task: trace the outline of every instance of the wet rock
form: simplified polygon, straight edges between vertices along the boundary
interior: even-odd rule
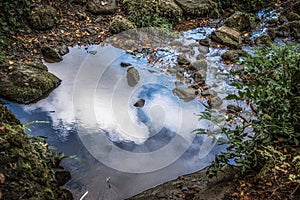
[[[209,53],[209,47],[200,45],[198,48],[199,52],[203,54],[205,54]]]
[[[58,183],[58,185],[62,186],[66,184],[67,182],[71,180],[71,176],[70,172],[67,171],[62,168],[55,168],[57,169],[53,169],[54,173],[55,173],[55,177]]]
[[[183,12],[187,15],[198,17],[204,17],[217,18],[219,17],[219,13],[217,8],[217,4],[215,2],[208,0],[188,0],[190,1],[184,0],[175,0],[176,3],[182,8]]]
[[[59,20],[58,13],[56,9],[50,6],[47,6],[41,5],[33,8],[29,13],[28,19],[30,24],[34,29],[41,30],[46,30],[50,29],[56,25],[58,24]]]
[[[125,67],[123,68],[131,66],[133,64],[130,63],[122,62],[120,63],[121,67]]]
[[[272,44],[272,40],[270,36],[265,34],[263,34],[261,35],[254,40],[256,41],[254,41],[256,45],[261,46],[271,46]]]
[[[291,34],[294,38],[299,39],[300,37],[300,20],[297,21],[289,22],[291,33]]]
[[[63,56],[69,53],[69,49],[68,46],[64,45],[63,44],[60,48],[59,46],[59,53],[62,57]]]
[[[180,54],[177,59],[178,64],[181,65],[188,65],[192,62],[185,56],[186,55]]]
[[[227,111],[230,113],[235,113],[243,111],[241,110],[243,109],[239,106],[235,105],[228,105],[227,107]]]
[[[134,107],[140,108],[144,107],[145,103],[145,99],[141,99],[137,101],[134,105]]]
[[[223,100],[218,96],[213,97],[209,98],[208,103],[212,108],[216,108],[222,105],[223,104]]]
[[[297,14],[293,12],[289,12],[285,15],[288,20],[289,21],[293,21],[300,20],[300,16]]]
[[[213,40],[222,44],[229,47],[234,48],[241,48],[242,44],[242,40],[240,32],[237,31],[226,26],[222,26],[212,33],[211,37],[212,39]]]
[[[267,31],[268,34],[272,40],[276,38],[276,29],[274,28],[269,28]]]
[[[40,99],[54,89],[60,85],[61,80],[54,75],[44,70],[24,64],[19,64],[18,66],[10,67],[12,66],[6,67],[2,67],[0,71],[4,76],[0,77],[0,96],[6,99],[14,101],[18,103],[28,104],[36,101]]]
[[[206,89],[208,90],[204,90],[201,94],[203,96],[207,96],[216,97],[217,96],[217,92],[211,89]]]
[[[204,38],[206,39],[201,39],[199,42],[200,45],[205,46],[210,46],[210,42],[208,38]]]
[[[132,67],[128,69],[127,72],[127,82],[130,87],[135,87],[138,83],[140,79],[140,76],[138,70],[135,68]]]
[[[116,15],[118,16],[114,16],[109,26],[109,28],[110,32],[115,34],[124,31],[135,28],[136,27],[134,23],[133,23],[127,19],[120,15]]]
[[[179,98],[180,99],[186,101],[184,102],[188,102],[194,100],[196,96],[197,90],[193,88],[177,88],[173,89],[173,94]]]
[[[43,46],[45,47],[42,47],[41,51],[43,55],[45,61],[49,63],[53,63],[62,61],[62,57],[57,50],[53,48],[48,46]]]
[[[281,26],[276,29],[276,35],[280,37],[288,37],[290,34],[290,28],[289,24],[285,24]]]
[[[193,77],[195,82],[202,83],[204,84],[206,81],[206,74],[207,72],[204,68],[203,70],[199,70],[196,72],[195,72]]]
[[[201,53],[196,56],[196,60],[198,60],[205,59],[206,55]]]
[[[87,10],[96,15],[101,14],[111,14],[115,12],[117,8],[117,5],[115,0],[88,0],[87,5]]]
[[[47,66],[42,63],[30,62],[32,63],[27,63],[27,65],[32,67],[38,69],[45,71],[49,71],[48,70]]]
[[[277,18],[272,18],[268,20],[267,19],[267,23],[269,27],[274,27],[278,25],[279,21]]]
[[[191,69],[197,71],[202,70],[207,71],[207,69],[208,65],[206,60],[202,59],[200,60],[198,60],[191,63]]]
[[[228,51],[221,55],[222,59],[232,61],[237,61],[235,60],[239,59],[239,57],[243,57],[247,55],[248,53],[242,50],[228,50]]]
[[[236,12],[228,18],[225,20],[224,24],[229,27],[234,29],[240,32],[245,31],[250,31],[254,29],[257,25],[259,21],[259,18],[252,14],[241,12],[237,11],[239,12]]]

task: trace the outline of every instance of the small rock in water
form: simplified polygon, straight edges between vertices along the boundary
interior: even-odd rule
[[[135,107],[140,108],[144,107],[145,103],[145,99],[141,99],[135,103],[134,106]]]
[[[124,62],[122,62],[120,63],[121,67],[125,67],[123,68],[131,66],[132,64]]]
[[[230,113],[236,113],[242,111],[242,108],[238,106],[234,105],[228,105],[227,107],[227,111]]]
[[[97,51],[89,51],[87,52],[93,55],[96,55],[97,53]]]
[[[44,59],[46,62],[51,63],[60,62],[62,59],[62,57],[57,50],[51,47],[47,46],[44,47],[43,46],[41,50],[44,58]]]
[[[60,56],[61,55],[63,56],[69,53],[69,49],[66,45],[62,45],[59,49]]]
[[[217,92],[211,89],[207,89],[209,90],[205,90],[200,94],[203,96],[207,96],[216,97],[217,96]]]
[[[201,39],[199,42],[200,45],[205,46],[210,46],[210,42],[208,38],[204,38],[206,39]]]
[[[130,87],[135,87],[138,83],[140,79],[140,76],[138,70],[132,67],[128,69],[127,72],[127,82]]]
[[[213,97],[208,100],[208,103],[212,108],[216,108],[222,105],[223,104],[223,100],[218,96],[214,96],[216,97]]]
[[[185,100],[183,101],[188,102],[194,100],[196,96],[197,90],[193,88],[177,88],[173,89],[173,94],[179,98],[180,99]]]
[[[192,62],[187,58],[185,57],[187,56],[185,56],[181,54],[181,55],[178,56],[177,61],[179,65],[188,65]]]

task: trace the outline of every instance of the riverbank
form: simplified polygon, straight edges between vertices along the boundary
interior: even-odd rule
[[[68,46],[98,44],[111,35],[126,29],[136,27],[140,21],[135,21],[136,24],[128,22],[126,18],[136,20],[135,16],[131,16],[130,10],[134,12],[136,7],[141,5],[126,4],[126,10],[120,2],[111,1],[102,3],[105,9],[101,9],[93,4],[82,0],[70,1],[43,1],[36,4],[37,9],[31,9],[37,13],[43,11],[41,4],[53,7],[47,7],[47,12],[55,9],[56,13],[51,16],[47,23],[36,24],[28,18],[17,33],[9,39],[9,43],[6,47],[5,63],[1,65],[1,81],[6,81],[8,76],[12,80],[21,76],[21,81],[15,82],[11,81],[1,85],[1,89],[7,86],[9,88],[1,91],[1,97],[7,91],[11,92],[9,83],[13,83],[16,92],[12,94],[7,93],[5,98],[22,103],[30,103],[36,101],[58,86],[60,81],[58,77],[52,77],[41,63],[42,59],[48,62],[60,61],[63,55],[67,52]],[[191,175],[184,176],[176,180],[158,187],[135,197],[137,199],[150,198],[154,199],[161,198],[170,199],[174,198],[191,199],[189,195],[196,199],[216,199],[216,192],[220,199],[231,199],[243,197],[242,192],[252,184],[240,177],[233,182],[230,176],[218,183],[218,179],[208,180],[202,171]],[[19,165],[20,161],[12,160],[6,160],[0,167],[9,171],[0,172],[0,186],[4,199],[14,199],[14,197],[23,197],[25,191],[32,191],[27,194],[34,196],[38,195],[47,199],[56,199],[62,195],[66,200],[71,198],[65,190],[61,189],[50,169],[58,167],[58,161],[49,165],[43,170],[36,170],[25,162]],[[186,30],[207,24],[208,20],[201,18],[207,16],[219,18],[217,6],[213,3],[208,6],[189,10],[184,5],[170,1],[171,12],[158,12],[157,15],[151,16],[151,20],[158,19],[157,23],[169,27],[173,22],[175,28],[179,30]],[[5,135],[14,136],[14,130],[22,135],[17,141],[22,141],[20,145],[13,140],[1,141],[1,144],[11,145],[29,150],[23,157],[27,157],[32,154],[36,155],[32,144],[26,136],[21,125],[17,121],[5,108],[1,106],[1,112],[6,116],[1,119],[0,131]],[[281,33],[283,37],[293,37],[298,38],[299,31],[299,18],[295,15],[285,15],[282,20],[270,21],[269,36],[267,43],[275,36]],[[255,22],[252,17],[239,15],[240,24],[231,25],[232,21],[228,20],[226,26],[235,26],[243,36],[250,32],[244,24]],[[240,47],[242,40],[247,42],[247,37],[237,37],[239,41],[225,41],[218,39],[224,45],[233,48]],[[41,154],[29,161],[35,166],[39,166],[35,162],[40,162],[48,151],[44,148]],[[14,170],[31,175],[28,177],[43,177],[47,179],[23,179],[23,175],[16,174]],[[186,18],[186,20],[179,23],[179,19],[170,22],[163,19],[164,16],[171,17]],[[18,182],[25,185],[12,188],[7,186],[14,183],[14,177],[18,177]],[[229,17],[236,11],[232,8],[224,11],[224,15]],[[15,193],[12,197],[8,193],[8,188],[15,192],[19,188],[24,188],[19,193]],[[35,74],[44,74],[47,79],[37,80]],[[8,153],[6,159],[15,158],[13,154]],[[54,157],[47,158],[43,162],[47,162]],[[276,25],[281,26],[280,30],[275,29]],[[22,68],[25,73],[18,75]],[[8,147],[3,145],[3,153]],[[207,13],[212,7],[213,13]],[[25,170],[32,170],[34,175]],[[42,143],[38,143],[38,147],[43,146]],[[224,22],[219,21],[218,27]],[[200,188],[205,184],[207,188]],[[20,99],[20,90],[23,91]],[[52,20],[56,21],[51,26]],[[26,74],[29,69],[31,74]],[[38,85],[42,82],[47,84]],[[221,29],[218,33],[223,33]],[[35,91],[39,91],[37,96]],[[41,16],[46,13],[42,12]],[[35,184],[40,182],[43,184]]]

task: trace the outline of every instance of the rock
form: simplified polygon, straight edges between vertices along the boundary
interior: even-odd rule
[[[281,26],[276,29],[276,35],[280,37],[289,37],[290,33],[290,26],[287,22],[287,24],[285,24]]]
[[[64,45],[62,45],[59,49],[59,53],[62,57],[63,56],[69,53],[69,49],[68,46]]]
[[[296,14],[300,15],[300,1],[295,1],[292,5],[292,9]]]
[[[121,67],[128,67],[132,65],[132,64],[124,62],[122,62],[120,63]]]
[[[55,8],[54,8],[50,6],[41,5],[33,8],[29,13],[28,19],[30,24],[34,29],[41,30],[46,30],[50,29],[56,25],[58,24],[59,20],[58,13]]]
[[[180,99],[186,101],[184,102],[188,102],[194,100],[196,96],[197,90],[193,88],[177,88],[173,89],[173,94],[179,98]]]
[[[231,61],[235,61],[240,57],[245,57],[248,53],[242,50],[228,50],[228,51],[221,55],[222,59]]]
[[[256,45],[261,46],[271,46],[272,44],[272,40],[270,36],[265,34],[263,34],[261,35],[254,40],[256,41],[254,41]]]
[[[171,19],[175,21],[179,21],[181,19],[182,13],[182,9],[173,1],[175,0],[155,0],[157,1],[149,0],[132,0],[128,1],[123,1],[123,8],[128,17],[130,16],[130,19],[134,21],[140,21],[140,17],[150,16],[150,17],[154,15],[159,17]],[[142,24],[138,24],[136,25],[143,26]]]
[[[201,70],[207,71],[207,69],[208,65],[206,60],[202,59],[203,60],[198,60],[191,63],[191,69],[194,70],[198,71]]]
[[[73,0],[72,2],[82,5],[86,4],[87,2],[87,0]]]
[[[191,62],[185,55],[181,54],[179,55],[178,56],[177,61],[179,65],[190,65]]]
[[[122,16],[120,15],[116,15],[118,16],[114,16],[110,24],[109,23],[109,28],[110,32],[115,34],[124,31],[131,29],[136,28],[135,24],[130,21]]]
[[[204,38],[206,39],[201,39],[199,42],[200,45],[205,46],[210,46],[210,42],[208,38]]]
[[[34,102],[40,99],[54,89],[60,85],[61,80],[54,75],[44,70],[35,67],[31,67],[34,65],[19,64],[18,66],[4,68],[3,66],[0,70],[0,74],[4,73],[7,75],[0,77],[0,96],[4,98],[18,103],[27,104]],[[36,64],[37,67],[40,64]]]
[[[185,14],[186,15],[198,17],[204,17],[217,18],[219,17],[219,13],[217,8],[217,4],[215,2],[208,0],[188,0],[190,1],[184,0],[175,0],[175,1],[182,9]]]
[[[145,99],[141,99],[135,103],[134,106],[135,107],[140,108],[144,107],[145,103]]]
[[[300,20],[300,16],[297,14],[293,12],[289,12],[286,14],[286,19],[287,17],[288,21],[293,21]]]
[[[207,72],[204,68],[203,70],[199,70],[196,72],[195,72],[193,77],[195,82],[199,82],[197,83],[202,82],[204,84],[206,81],[206,74]]]
[[[48,46],[43,46],[41,50],[45,61],[49,63],[53,63],[62,61],[62,57],[57,50],[53,48]]]
[[[217,96],[217,92],[211,89],[206,89],[208,90],[204,90],[201,94],[203,96],[207,96],[216,97]]]
[[[245,31],[252,31],[257,25],[259,21],[259,18],[255,16],[255,15],[237,11],[238,12],[236,12],[228,18],[226,19],[224,23],[226,26],[236,30],[240,32]]]
[[[278,25],[279,21],[277,18],[272,18],[268,20],[267,19],[267,23],[269,27],[274,27]]]
[[[214,96],[216,97],[209,98],[208,103],[212,108],[216,108],[222,105],[223,104],[223,100],[218,96]]]
[[[200,45],[198,48],[198,49],[201,54],[205,54],[209,53],[209,47]]]
[[[274,28],[269,28],[267,31],[268,34],[272,40],[276,38],[276,29]]]
[[[239,106],[233,105],[228,105],[227,107],[227,111],[230,113],[235,113],[243,111],[241,110],[243,109]]]
[[[289,22],[291,33],[291,34],[294,38],[299,39],[300,37],[300,20],[297,21]]]
[[[213,40],[222,44],[229,47],[234,48],[241,48],[242,44],[242,41],[241,34],[237,31],[226,26],[222,26],[212,33],[211,36],[212,40]]]
[[[62,168],[55,168],[57,169],[53,169],[54,173],[55,173],[55,177],[58,183],[58,185],[62,186],[66,184],[67,182],[71,180],[71,176],[70,172],[67,171]]]
[[[140,76],[138,70],[132,67],[128,69],[127,72],[127,82],[130,87],[135,87],[138,83],[140,79]]]
[[[117,8],[117,5],[115,0],[88,0],[87,4],[87,8],[91,13],[96,15],[101,14],[111,14],[115,12]]]
[[[27,63],[27,65],[32,67],[38,69],[45,71],[49,71],[48,70],[47,66],[42,63],[30,62],[31,63]]]

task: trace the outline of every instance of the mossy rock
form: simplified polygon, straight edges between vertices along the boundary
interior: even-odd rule
[[[228,51],[221,55],[222,59],[232,61],[236,61],[238,58],[247,56],[249,54],[246,51],[242,50],[228,50]]]
[[[218,7],[216,3],[212,1],[208,0],[175,0],[175,1],[182,9],[185,14],[185,15],[199,17],[204,17],[217,18],[220,16],[218,11]]]
[[[100,14],[111,14],[115,12],[117,8],[117,5],[115,0],[108,0],[104,1],[98,0],[88,0],[87,5],[87,9],[92,13],[97,15]]]
[[[270,36],[265,34],[263,34],[261,35],[255,39],[255,44],[259,46],[271,46],[272,44],[272,40]]]
[[[39,139],[35,138],[30,139],[24,131],[24,127],[19,122],[13,114],[4,106],[0,103],[0,153],[0,173],[4,178],[0,187],[0,193],[2,193],[2,199],[58,199],[67,200],[72,199],[71,193],[62,188],[58,183],[52,169],[58,167],[60,160],[58,156],[50,152],[45,142]]]
[[[182,15],[182,11],[180,7],[172,0],[159,0],[155,1],[151,0],[123,0],[122,5],[124,12],[125,12],[128,19],[133,22],[139,27],[158,26],[162,25],[162,23],[168,23],[168,21],[178,21],[181,19]]]
[[[300,20],[296,21],[289,22],[289,23],[291,34],[294,38],[299,39],[300,37]]]
[[[242,41],[241,34],[237,31],[226,26],[223,26],[219,28],[211,34],[211,39],[216,42],[220,43],[224,45],[235,49],[240,48],[241,48],[242,44]]]
[[[41,6],[37,6],[32,9],[31,10],[28,17],[30,25],[35,29],[40,30],[46,30],[50,29],[59,23],[59,18],[57,10],[51,6],[43,5],[39,5]]]
[[[20,103],[27,104],[34,102],[40,99],[46,95],[54,89],[60,85],[61,80],[54,75],[45,70],[31,66],[35,64],[26,65],[28,64],[17,63],[14,65],[9,65],[6,63],[2,63],[0,67],[0,76],[1,74],[0,81],[1,86],[0,89],[0,96],[6,99]],[[39,66],[36,63],[35,66]]]
[[[224,23],[225,25],[238,31],[250,31],[254,29],[257,25],[259,21],[259,17],[258,19],[254,14],[250,14],[237,11],[239,12],[236,12],[228,18],[226,19]]]
[[[115,33],[113,34],[119,33],[123,31],[129,30],[137,27],[136,26],[136,25],[127,19],[120,15],[116,15],[118,16],[114,16],[109,26],[109,28],[110,32]]]

